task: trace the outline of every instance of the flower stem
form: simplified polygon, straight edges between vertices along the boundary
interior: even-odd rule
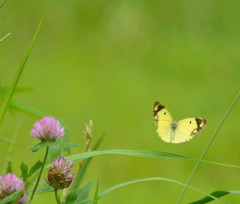
[[[57,204],[61,204],[57,191],[57,189],[55,189],[55,196],[57,203]]]
[[[46,150],[46,151],[44,159],[40,172],[36,183],[30,199],[30,203],[31,202],[37,189],[41,176],[45,165],[48,153],[49,148],[47,145]]]

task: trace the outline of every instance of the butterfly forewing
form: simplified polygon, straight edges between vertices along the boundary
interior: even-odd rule
[[[173,121],[172,117],[170,113],[160,102],[156,101],[153,106],[153,113],[155,124],[156,124],[158,128],[157,127],[157,132],[158,134],[161,138],[163,140],[166,142],[170,142],[171,140],[172,133],[171,124]]]
[[[206,127],[207,123],[207,120],[203,118],[188,118],[186,119],[181,120],[177,123],[178,125],[178,126],[175,133],[175,137],[173,141],[173,143],[180,143],[185,142],[191,140],[194,136],[195,135],[201,130]]]

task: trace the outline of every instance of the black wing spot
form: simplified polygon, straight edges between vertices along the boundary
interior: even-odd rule
[[[190,125],[192,122],[193,121],[190,121]]]
[[[164,107],[160,102],[156,101],[155,103],[154,101],[153,110],[153,114],[155,122],[156,124],[158,121],[158,115],[157,117],[158,112],[162,110]]]
[[[166,112],[164,112],[164,115],[166,115]]]

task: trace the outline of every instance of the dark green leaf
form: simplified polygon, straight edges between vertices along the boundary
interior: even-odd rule
[[[79,190],[73,189],[75,190],[70,191],[67,197],[66,198],[66,204],[77,204],[81,202],[81,201],[85,201],[88,197],[90,191],[93,185],[93,182],[91,182],[89,183],[81,189]]]
[[[210,194],[211,195],[218,198],[222,197],[231,193],[232,194],[240,194],[240,191],[237,191],[231,190],[229,191],[215,191]],[[214,200],[214,199],[208,196],[205,197],[196,201],[189,203],[192,204],[202,204],[210,202]]]
[[[21,196],[23,193],[23,192],[24,191],[21,190],[17,191],[12,194],[1,201],[0,200],[0,204],[9,204],[13,203],[13,202],[18,200]]]
[[[22,173],[21,178],[22,176],[24,183],[28,177],[28,168],[27,164],[26,164],[23,162],[22,161],[20,166],[21,170]]]
[[[191,204],[204,204],[214,200],[214,199],[208,196],[205,197],[201,199],[190,203]],[[219,198],[226,195],[230,193],[231,192],[225,191],[215,191],[210,194],[211,195],[212,195],[218,198]]]
[[[36,162],[31,168],[29,172],[28,177],[31,177],[34,173],[40,169],[43,164],[40,160]]]

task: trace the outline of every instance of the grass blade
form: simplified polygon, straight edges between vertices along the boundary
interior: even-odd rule
[[[199,161],[200,160],[189,157],[183,156],[181,155],[164,152],[159,151],[143,150],[125,149],[113,149],[111,150],[106,150],[98,151],[100,150],[94,151],[86,152],[69,156],[68,159],[68,160],[72,160],[74,162],[89,158],[100,155],[124,155],[140,157],[157,158],[167,158],[182,159],[195,161]]]
[[[187,160],[198,162],[202,162],[210,164],[218,165],[228,167],[236,168],[240,168],[240,166],[236,165],[227,164],[209,161],[205,160],[201,160],[194,158],[172,153],[158,151],[146,150],[125,149],[113,149],[111,150],[94,151],[86,152],[82,153],[73,155],[67,157],[69,161],[70,160],[72,160],[74,162],[89,158],[96,156],[103,155],[123,155],[139,157],[156,158],[178,159],[182,159]]]
[[[216,137],[224,122],[230,113],[234,106],[237,102],[240,96],[240,91],[238,94],[231,105],[230,106],[223,118],[216,130],[209,142],[207,146],[203,152],[200,158],[200,160],[204,160],[203,159],[205,156],[208,150],[212,144]],[[187,182],[187,184],[188,186],[191,182],[200,165],[200,162],[196,162],[198,163],[196,164],[194,169],[191,174]],[[181,201],[187,189],[187,186],[185,186],[177,202],[177,204],[179,204]]]
[[[95,192],[94,199],[94,203],[92,204],[97,204],[98,202],[99,186],[99,178],[98,178]]]
[[[0,109],[0,128],[7,110],[9,104],[15,90],[20,78],[26,63],[30,54],[37,37],[41,27],[44,19],[47,12],[48,6],[47,7],[43,15],[32,39],[30,44],[22,61],[19,67],[16,75],[15,76],[14,80],[13,80],[9,90],[8,91],[3,101],[2,105]]]
[[[226,203],[220,200],[216,197],[213,195],[211,195],[196,188],[185,184],[178,181],[162,177],[150,177],[152,178],[147,178],[139,179],[122,183],[111,187],[100,193],[98,199],[102,198],[102,197],[111,192],[120,188],[131,184],[143,182],[150,181],[165,181],[177,184],[184,186],[186,186],[205,195],[219,202],[220,203]]]

